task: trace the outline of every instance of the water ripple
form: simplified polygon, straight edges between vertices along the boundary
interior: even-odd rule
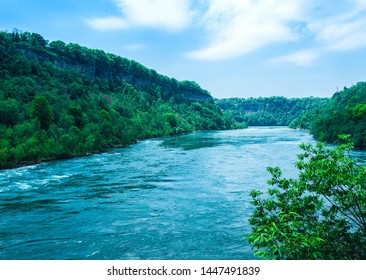
[[[187,135],[143,141],[123,149],[112,149],[108,153],[73,159],[57,161],[17,169],[0,171],[0,259],[254,259],[251,247],[243,238],[250,230],[248,219],[253,208],[250,204],[249,192],[253,189],[266,190],[269,177],[266,166],[280,166],[286,174],[292,175],[296,174],[293,163],[299,150],[298,144],[304,141],[313,141],[306,132],[267,127],[232,131],[199,132]]]

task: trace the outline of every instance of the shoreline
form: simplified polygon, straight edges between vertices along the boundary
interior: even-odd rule
[[[60,160],[66,160],[76,158],[81,158],[104,153],[111,149],[120,148],[125,148],[138,143],[140,141],[165,137],[170,137],[186,135],[193,133],[207,131],[220,131],[218,130],[197,130],[193,131],[184,133],[169,135],[165,135],[153,137],[139,139],[135,139],[135,140],[128,144],[121,144],[103,148],[103,150],[88,152],[84,154],[74,155],[67,157],[63,157],[44,159],[36,161],[23,161],[23,162],[5,167],[0,167],[0,171],[20,168],[44,163],[49,162]],[[250,127],[245,127],[247,128],[229,129],[219,129],[222,130],[230,130],[247,129]]]

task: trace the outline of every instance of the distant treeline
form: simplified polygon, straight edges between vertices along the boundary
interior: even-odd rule
[[[221,112],[209,93],[194,82],[181,81],[158,74],[155,70],[148,69],[137,62],[98,50],[89,49],[75,44],[67,44],[61,41],[49,42],[38,34],[26,32],[0,32],[0,169],[47,160],[72,157],[102,151],[107,147],[123,146],[145,138],[186,133],[193,131],[236,128],[246,125],[237,123]]]
[[[221,109],[231,116],[238,122],[242,122],[246,123],[250,126],[289,126],[293,128],[307,128],[308,126],[304,117],[307,112],[316,110],[328,100],[325,98],[317,98],[313,97],[305,98],[293,98],[289,99],[284,97],[279,97],[275,96],[265,98],[261,97],[257,98],[237,98],[221,99],[217,100],[217,103]]]
[[[357,84],[336,93],[330,98],[317,98],[313,97],[305,98],[293,98],[289,99],[282,97],[256,98],[234,98],[217,100],[217,104],[229,115],[233,117],[237,122],[244,122],[251,126],[288,126],[292,128],[307,129],[317,140],[330,143],[337,143],[339,135],[346,134],[351,135],[351,142],[355,143],[355,148],[366,149],[366,82],[358,82]]]

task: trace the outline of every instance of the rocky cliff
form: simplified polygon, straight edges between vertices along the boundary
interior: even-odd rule
[[[17,47],[17,51],[21,52],[31,60],[37,60],[41,62],[52,62],[55,66],[74,70],[86,76],[88,80],[93,81],[99,79],[110,81],[114,83],[128,83],[140,91],[154,90],[159,91],[164,98],[169,98],[173,97],[177,99],[184,100],[213,103],[214,99],[207,90],[202,89],[197,83],[190,81],[181,81],[159,74],[154,69],[149,69],[135,61],[112,54],[106,53],[104,51],[91,49],[74,44],[66,44],[61,41],[48,42],[37,34],[29,33],[24,33],[19,35],[19,42]]]

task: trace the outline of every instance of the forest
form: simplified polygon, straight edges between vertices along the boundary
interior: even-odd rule
[[[343,91],[336,92],[331,99],[320,108],[308,112],[304,114],[303,118],[311,121],[307,124],[308,128],[317,140],[332,143],[337,143],[339,135],[350,135],[351,137],[350,141],[359,149],[366,149],[366,82],[358,82],[357,84],[350,87],[351,88],[344,87]]]
[[[126,146],[141,139],[182,134],[194,131],[245,128],[249,126],[287,126],[298,129],[306,129],[319,141],[342,144],[333,149],[320,142],[316,145],[301,144],[302,153],[298,155],[295,165],[299,172],[298,178],[284,178],[279,167],[268,167],[272,177],[269,181],[270,188],[266,195],[255,189],[250,194],[254,211],[249,221],[253,230],[247,237],[258,257],[270,259],[366,259],[365,184],[366,168],[347,155],[354,148],[366,149],[366,82],[361,82],[335,93],[332,98],[296,98],[274,97],[215,99],[195,82],[178,80],[161,75],[135,61],[102,51],[60,41],[49,42],[38,34],[18,31],[13,33],[0,32],[0,169],[9,168],[51,160],[87,155],[103,151],[108,148]]]
[[[238,122],[246,123],[250,126],[289,126],[292,128],[302,128],[305,123],[304,114],[310,111],[314,111],[328,100],[324,98],[309,97],[305,98],[290,98],[290,99],[280,96],[272,96],[274,97],[244,98],[230,98],[217,100],[217,105]],[[301,123],[299,120],[303,118]]]
[[[288,126],[292,128],[309,130],[316,140],[329,143],[337,143],[340,135],[351,135],[350,141],[359,149],[366,149],[366,82],[359,82],[350,87],[337,92],[330,98],[318,98],[314,97],[302,98],[293,98],[289,99],[277,96],[265,98],[261,97],[257,98],[233,98],[217,100],[219,107],[238,122],[243,122],[250,126]]]
[[[12,33],[0,32],[0,168],[6,168],[55,159],[79,156],[103,151],[107,148],[129,145],[140,139],[188,133],[193,131],[244,128],[248,126],[288,126],[292,128],[309,130],[317,140],[334,143],[340,134],[350,134],[356,148],[366,148],[366,85],[364,81],[334,94],[331,99],[311,97],[303,98],[288,98],[277,96],[272,97],[215,99],[208,92],[192,81],[181,81],[159,74],[135,61],[99,50],[90,49],[77,44],[58,41],[49,42],[39,34],[17,31]]]
[[[0,168],[7,168],[55,159],[73,157],[103,151],[107,148],[131,144],[140,139],[179,134],[200,130],[213,130],[245,127],[246,123],[239,123],[230,118],[216,105],[212,96],[195,82],[181,81],[158,74],[155,70],[149,69],[135,61],[99,50],[90,49],[71,43],[67,44],[61,41],[48,42],[40,34],[18,31],[10,33],[0,31]]]

